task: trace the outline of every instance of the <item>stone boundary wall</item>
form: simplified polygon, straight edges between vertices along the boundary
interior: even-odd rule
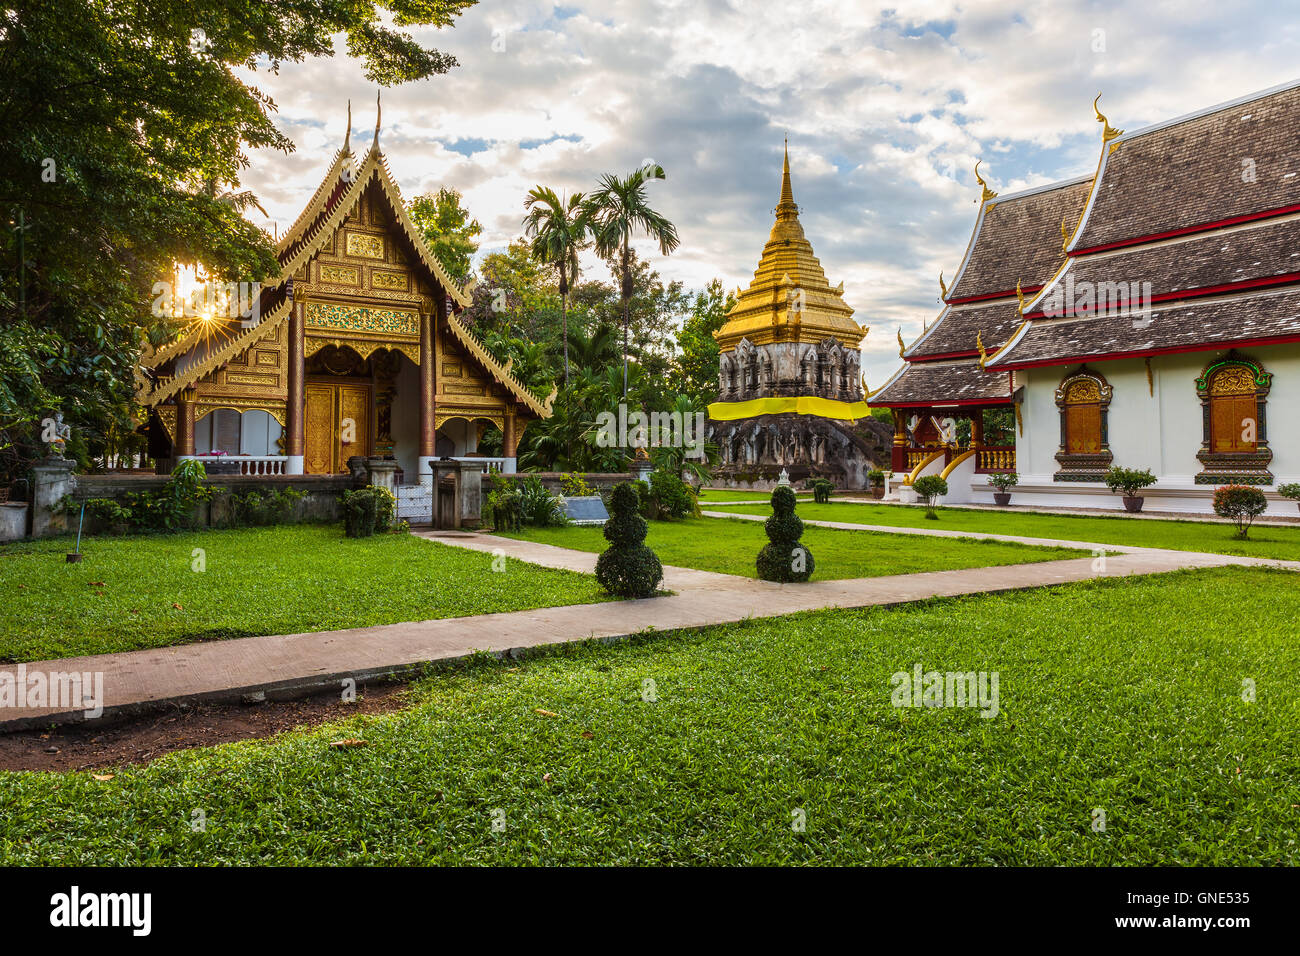
[[[253,491],[267,493],[290,488],[305,495],[294,507],[292,522],[332,522],[342,520],[342,508],[339,498],[343,492],[367,484],[364,479],[359,481],[350,475],[298,476],[217,476],[208,476],[204,484],[219,491],[210,501],[199,504],[195,509],[192,523],[198,529],[231,527],[232,521],[232,496]],[[167,483],[169,476],[132,474],[92,474],[74,476],[73,486],[68,492],[75,501],[108,498],[124,503],[126,494],[130,492],[160,491]],[[62,527],[45,530],[33,537],[59,533],[75,533],[80,515],[75,511],[65,515]],[[102,533],[120,529],[101,527],[87,516],[85,533]]]
[[[520,472],[511,474],[499,473],[493,476],[516,481],[521,481],[536,476],[549,493],[558,495],[562,493],[563,482],[566,477],[580,478],[596,493],[608,493],[616,484],[633,480],[635,476],[631,473],[585,473],[563,472]],[[484,487],[485,495],[491,488],[491,482],[485,476]]]

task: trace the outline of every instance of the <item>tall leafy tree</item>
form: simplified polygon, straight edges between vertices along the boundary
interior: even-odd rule
[[[627,396],[627,367],[629,320],[629,306],[633,292],[631,239],[637,232],[643,232],[655,241],[662,255],[668,255],[680,244],[675,225],[649,205],[645,186],[651,180],[666,179],[662,166],[651,163],[621,178],[612,174],[604,174],[597,189],[588,195],[582,203],[582,216],[589,223],[597,254],[609,262],[619,283],[623,315],[623,398]]]
[[[562,336],[564,344],[564,380],[567,388],[569,381],[568,297],[570,282],[576,282],[579,269],[578,253],[585,244],[588,224],[582,213],[582,193],[576,193],[566,201],[548,187],[538,186],[529,192],[525,207],[528,213],[524,221],[525,234],[532,239],[531,252],[535,259],[553,266],[557,270],[562,312]]]
[[[435,194],[426,194],[415,197],[407,205],[409,215],[438,260],[454,279],[462,281],[469,277],[472,257],[479,247],[474,238],[482,233],[482,225],[472,217],[462,203],[462,196],[457,190],[444,187]]]
[[[703,405],[716,397],[720,350],[713,334],[723,326],[727,314],[736,302],[734,293],[724,292],[720,280],[714,278],[705,289],[697,294],[676,338],[679,353],[673,375],[674,385],[679,392]]]
[[[75,429],[105,436],[116,426],[129,428],[134,365],[143,331],[159,337],[171,331],[149,315],[152,283],[171,274],[174,261],[199,263],[214,278],[255,282],[278,271],[271,239],[240,215],[250,204],[238,189],[249,148],[293,149],[271,120],[274,103],[235,71],[277,70],[281,64],[334,54],[334,37],[340,33],[372,82],[388,85],[442,74],[457,64],[452,57],[419,44],[407,31],[420,26],[447,27],[476,0],[228,0],[8,0],[0,9],[0,180],[0,294],[0,354],[26,358],[0,361],[0,445],[9,447],[11,474],[38,452],[36,427],[41,416],[61,406]]]

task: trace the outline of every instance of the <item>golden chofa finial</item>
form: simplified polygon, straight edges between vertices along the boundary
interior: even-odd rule
[[[343,147],[343,151],[345,154],[350,152],[350,131],[352,122],[351,119],[351,115],[350,98],[347,103],[347,129],[345,135],[345,141]]]
[[[939,282],[941,289],[941,298],[946,300],[948,294],[948,290],[943,277],[943,271],[939,275]]]
[[[380,102],[381,91],[377,89],[376,104],[377,113],[376,116],[376,122],[372,147],[374,149],[378,149],[381,124],[381,100]]]
[[[900,358],[904,357],[905,349],[906,349],[904,341],[901,334],[901,326],[896,331],[898,347],[899,347],[899,356]]]
[[[1099,100],[1101,95],[1100,91],[1094,101],[1094,109],[1097,121],[1104,125],[1103,138],[1103,143],[1108,142],[1122,135],[1124,131],[1112,127],[1105,116],[1101,113],[1098,107]]]
[[[1018,299],[1018,312],[1023,317],[1026,300],[1021,288],[1021,282],[1018,278],[1015,292]]]
[[[982,342],[982,330],[977,333],[976,347],[979,353],[979,357],[978,364],[981,370],[985,369],[988,360],[988,356],[985,348]]]
[[[981,203],[987,202],[992,199],[996,198],[998,194],[990,189],[979,173],[979,167],[982,161],[980,159],[975,165],[975,178],[982,188]]]

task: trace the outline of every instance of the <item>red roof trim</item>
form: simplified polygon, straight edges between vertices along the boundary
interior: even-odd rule
[[[1004,398],[991,398],[948,401],[924,402],[904,402],[898,403],[890,402],[875,403],[868,399],[868,406],[873,407],[902,408],[921,408],[960,407],[1011,404],[1012,400],[1009,396]]]
[[[925,364],[926,363],[951,359],[975,357],[981,353],[973,349],[968,351],[928,354],[911,358],[905,357],[905,360],[911,363]]]
[[[1300,203],[1291,205],[1209,222],[1189,227],[1157,233],[1149,234],[1105,244],[1070,251],[1066,254],[1071,257],[1135,245],[1207,231],[1232,225],[1272,218],[1300,211]]]
[[[1265,277],[1206,287],[1200,287],[1153,295],[1150,302],[1157,303],[1187,299],[1196,299],[1224,293],[1231,293],[1243,290],[1276,286],[1300,282],[1300,271],[1274,276]],[[1084,317],[1100,313],[1093,311],[1072,312],[1061,316],[1048,316],[1040,309],[1026,315],[1027,318],[1042,318],[1049,319]]]
[[[1097,361],[1103,361],[1171,354],[1224,350],[1241,347],[1249,347],[1300,342],[1300,333],[1291,333],[1286,335],[1224,341],[1216,343],[1203,343],[1194,345],[1122,352],[1078,355],[1065,358],[1000,364],[990,372],[1008,370],[1067,365]]]
[[[994,299],[1012,297],[1016,295],[1016,289],[982,295],[948,299],[944,300],[948,305],[963,304]],[[1021,286],[1021,293],[1027,295],[1033,294],[1042,290],[1044,286],[1040,284],[1036,286]]]

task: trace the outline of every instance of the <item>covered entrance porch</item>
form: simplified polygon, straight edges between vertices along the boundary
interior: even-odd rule
[[[921,475],[936,474],[948,481],[950,490],[947,500],[957,502],[973,500],[972,481],[978,475],[1016,472],[1015,409],[1011,403],[971,405],[935,405],[891,407],[895,428],[892,450],[893,483],[907,490]]]

